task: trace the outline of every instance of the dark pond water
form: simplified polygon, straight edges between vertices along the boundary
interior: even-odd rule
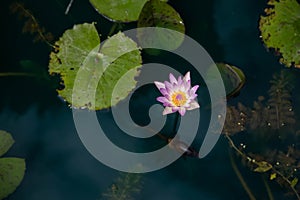
[[[13,136],[16,142],[6,155],[26,158],[27,169],[24,179],[16,191],[6,199],[13,200],[25,199],[30,200],[71,199],[76,200],[89,199],[100,199],[102,195],[121,173],[102,164],[89,154],[81,142],[76,132],[70,108],[56,94],[57,80],[54,78],[50,80],[37,79],[30,77],[0,77],[1,96],[0,101],[0,129],[9,131]],[[224,62],[233,64],[240,67],[244,72],[247,78],[245,86],[238,97],[229,102],[234,105],[238,102],[251,106],[253,101],[260,95],[266,95],[273,73],[278,72],[285,67],[278,63],[278,58],[273,54],[267,51],[259,38],[258,21],[268,1],[237,0],[187,1],[171,0],[170,4],[180,13],[186,25],[186,33],[200,43],[209,53],[216,62]],[[134,198],[147,200],[162,199],[178,200],[187,199],[207,199],[211,200],[228,199],[248,199],[248,196],[232,168],[228,151],[229,147],[225,138],[221,137],[214,149],[206,158],[200,159],[181,158],[169,166],[161,170],[141,175],[141,191]],[[9,6],[14,1],[3,1],[1,7],[1,53],[0,72],[17,72],[21,70],[21,61],[28,60],[35,62],[41,69],[47,70],[50,49],[45,43],[32,43],[33,36],[29,34],[22,34],[23,20],[18,20],[16,15],[10,13]],[[57,38],[67,29],[78,23],[97,21],[101,27],[100,31],[105,37],[113,24],[97,14],[87,1],[75,0],[68,16],[63,14],[68,4],[68,0],[37,1],[31,0],[23,0],[25,7],[32,11],[41,24]],[[260,174],[252,172],[237,161],[240,170],[249,186],[255,193],[258,199],[268,199]],[[286,190],[274,182],[269,184],[276,199],[284,199]],[[112,121],[110,111],[104,111],[99,113],[104,117],[104,124]],[[143,104],[144,99],[138,97],[138,104]],[[110,131],[120,131],[114,127],[108,127]],[[300,71],[290,71],[298,77]],[[299,102],[299,97],[295,96],[294,102]],[[143,113],[138,113],[136,117],[143,117]],[[132,27],[136,24],[128,24],[126,28]],[[172,60],[164,62],[172,64]],[[145,96],[152,96],[151,92]],[[299,110],[296,106],[295,111]]]

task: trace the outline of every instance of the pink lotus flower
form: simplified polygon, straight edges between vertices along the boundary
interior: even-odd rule
[[[170,82],[166,81],[164,83],[155,81],[154,83],[159,90],[163,96],[157,97],[157,101],[161,102],[165,108],[163,112],[163,115],[173,113],[178,111],[182,117],[186,112],[186,110],[192,110],[200,107],[196,100],[195,99],[197,96],[196,92],[199,86],[200,85],[196,85],[191,88],[190,72],[187,72],[183,79],[180,75],[177,80],[171,72],[169,75]]]

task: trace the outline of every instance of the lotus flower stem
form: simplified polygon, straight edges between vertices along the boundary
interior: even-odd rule
[[[172,133],[175,134],[177,133],[177,130],[179,118],[180,117],[178,112],[175,113],[174,125]]]

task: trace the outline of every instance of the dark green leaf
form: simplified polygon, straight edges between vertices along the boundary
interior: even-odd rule
[[[90,0],[90,2],[97,11],[101,14],[114,21],[128,22],[137,20],[144,5],[148,0]]]
[[[10,148],[14,143],[14,141],[11,135],[12,134],[10,134],[5,131],[0,130],[0,156],[4,155]]]
[[[244,85],[246,79],[244,73],[238,68],[234,66],[228,64],[222,63],[217,63],[217,66],[223,80],[226,92],[228,98],[236,96],[240,91]],[[212,70],[208,69],[207,75],[209,80],[213,81],[214,80],[216,76]]]
[[[0,161],[0,199],[2,199],[6,197],[13,192],[14,192],[17,187],[21,182],[24,176],[25,170],[25,161],[24,159],[16,158],[1,158]]]
[[[179,47],[183,41],[184,38],[185,28],[183,21],[177,11],[165,2],[158,0],[149,0],[145,5],[139,17],[138,24],[138,28],[147,27],[157,27],[169,29],[174,31],[169,31],[161,29],[156,29],[152,33],[147,30],[139,29],[137,35],[139,40],[142,44],[146,44],[153,43],[157,45],[155,46],[160,46],[168,50],[173,50]]]
[[[265,9],[266,16],[261,16],[260,23],[261,36],[263,41],[268,48],[273,48],[281,53],[282,57],[281,62],[290,67],[294,63],[298,67],[300,67],[300,11],[300,4],[295,0],[269,0],[270,8]]]

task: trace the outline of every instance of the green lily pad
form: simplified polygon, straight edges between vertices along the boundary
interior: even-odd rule
[[[144,5],[148,0],[89,0],[92,5],[98,12],[111,20],[116,21],[126,22],[137,21],[141,11]]]
[[[141,65],[142,61],[139,48],[136,43],[121,32],[107,39],[101,47],[100,47],[98,34],[93,24],[76,25],[72,30],[67,30],[56,44],[59,48],[59,52],[52,52],[50,56],[51,58],[49,68],[49,72],[52,74],[56,73],[60,74],[65,86],[63,90],[58,90],[60,96],[61,96],[75,108],[87,108],[93,110],[100,110],[114,105],[121,100],[127,97],[129,93],[136,85],[134,77],[138,75],[138,69]],[[122,89],[113,89],[122,76]],[[113,91],[115,95],[112,100],[112,95]],[[124,74],[126,78],[123,78]]]
[[[280,53],[282,57],[280,61],[289,67],[293,65],[293,63],[296,67],[300,67],[300,4],[295,0],[269,0],[268,5],[269,3],[270,7],[265,9],[266,16],[261,16],[260,21],[259,27],[261,32],[261,36],[263,41],[268,48],[273,48]]]
[[[238,68],[232,65],[227,64],[223,63],[217,63],[217,67],[219,71],[223,80],[226,92],[227,98],[230,98],[236,96],[240,91],[244,85],[246,79],[244,73]],[[216,79],[216,73],[218,73],[217,71],[213,71],[213,68],[209,68],[207,73],[207,77],[209,81],[214,81],[212,80]]]
[[[79,72],[80,75],[75,82],[76,86],[74,89],[73,102],[73,106],[78,107],[84,107],[93,110],[97,110],[110,107],[127,97],[130,92],[135,88],[136,84],[135,78],[138,74],[138,69],[141,65],[142,61],[140,53],[136,43],[122,33],[120,32],[108,39],[100,49],[96,48],[88,55]],[[119,87],[114,88],[118,82],[122,77],[122,84],[118,84]],[[115,96],[112,96],[113,92]]]
[[[11,134],[10,134],[5,131],[0,130],[0,156],[4,155],[10,148],[14,143],[14,139],[12,138]]]
[[[154,29],[154,31],[150,31],[146,29],[138,29],[137,34],[139,40],[143,45],[141,46],[148,46],[150,42],[156,46],[162,47],[167,50],[174,50],[178,48],[182,43],[184,39],[185,27],[182,19],[179,14],[175,9],[165,2],[158,0],[149,0],[145,5],[139,17],[138,24],[138,28],[149,27],[159,27],[165,29]]]
[[[0,199],[3,199],[13,192],[14,192],[17,187],[21,182],[24,176],[25,170],[25,161],[24,159],[16,158],[1,158],[0,161]]]
[[[72,28],[74,29],[67,30],[59,40],[55,44],[58,48],[50,54],[49,73],[52,75],[59,74],[64,84],[64,88],[57,90],[60,96],[68,102],[72,102],[72,98],[74,79],[76,76],[77,72],[84,60],[89,54],[100,42],[100,40],[94,24],[86,24],[76,25]]]

